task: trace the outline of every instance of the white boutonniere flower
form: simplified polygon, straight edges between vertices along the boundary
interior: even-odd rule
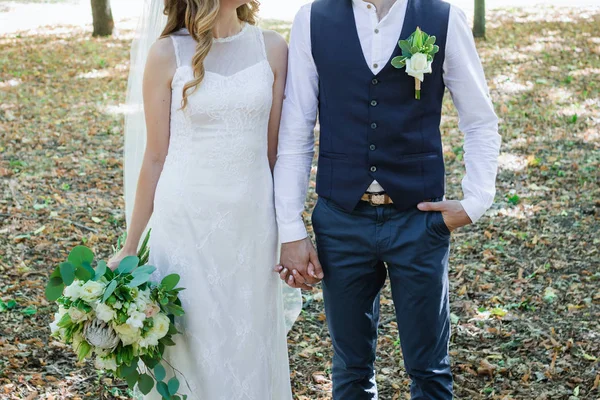
[[[435,55],[439,50],[439,46],[435,45],[436,37],[427,34],[417,27],[416,31],[412,33],[408,39],[399,41],[398,45],[402,51],[402,55],[393,58],[391,62],[396,69],[406,68],[406,73],[415,78],[415,98],[420,100],[421,84],[424,80],[424,74],[432,72],[432,63]]]

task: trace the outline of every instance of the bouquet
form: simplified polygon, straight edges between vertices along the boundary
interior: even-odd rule
[[[134,388],[136,384],[143,394],[147,394],[155,387],[163,399],[186,399],[187,395],[177,396],[180,384],[174,371],[173,378],[164,383],[166,372],[163,362],[169,364],[162,356],[166,347],[175,345],[172,336],[179,333],[174,324],[174,318],[185,314],[177,294],[184,288],[176,288],[180,278],[177,274],[168,275],[159,283],[148,280],[156,268],[146,264],[148,260],[148,233],[137,256],[130,256],[123,259],[116,270],[112,272],[104,261],[98,261],[93,269],[94,253],[86,246],[78,246],[72,249],[66,262],[61,263],[50,276],[46,289],[47,300],[58,303],[58,310],[50,327],[52,336],[64,344],[71,345],[79,361],[95,356],[95,368],[110,371],[113,375],[126,380],[129,387]]]

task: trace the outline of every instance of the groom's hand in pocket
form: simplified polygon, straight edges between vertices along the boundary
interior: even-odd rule
[[[313,290],[310,285],[318,283],[324,276],[321,265],[318,259],[317,253],[309,237],[298,241],[282,244],[280,260],[280,264],[275,267],[275,271],[280,274],[281,279],[285,281],[290,286],[296,288],[301,288],[307,290]]]
[[[441,212],[445,224],[450,232],[452,232],[461,227],[471,224],[472,222],[468,215],[465,211],[460,201],[454,200],[449,201],[433,202],[423,202],[417,205],[419,210],[427,212],[436,211]]]

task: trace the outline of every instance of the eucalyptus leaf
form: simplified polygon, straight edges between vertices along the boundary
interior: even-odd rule
[[[117,281],[115,280],[114,280],[110,282],[105,290],[103,297],[103,302],[107,302],[105,301],[111,296],[115,289],[117,285]]]
[[[180,277],[178,274],[171,274],[169,275],[168,275],[162,279],[161,284],[167,291],[170,290],[174,289],[177,284],[179,283]]]
[[[49,278],[51,279],[57,277],[61,278],[60,266],[57,266],[51,274]]]
[[[432,50],[431,53],[432,55],[438,53],[439,51],[439,47],[438,45],[434,45]]]
[[[106,273],[107,269],[107,263],[104,261],[99,261],[97,266],[95,270],[95,273],[94,280],[97,281]]]
[[[137,370],[137,359],[134,359],[130,364],[126,365],[122,365],[121,369],[121,373],[122,373],[121,377],[126,377],[130,375],[132,373]]]
[[[161,381],[166,377],[166,373],[165,369],[161,364],[157,364],[154,368],[154,370],[155,378],[158,380],[156,381]]]
[[[152,274],[156,269],[156,267],[148,265],[144,265],[135,269],[132,273],[132,274],[134,277],[141,274]]]
[[[128,286],[132,288],[139,286],[145,283],[150,279],[150,275],[148,274],[139,274],[135,276],[134,277],[127,285]]]
[[[133,389],[138,381],[140,375],[138,371],[136,370],[132,370],[134,371],[127,375],[125,379],[130,389]]]
[[[81,266],[84,261],[90,264],[93,262],[94,256],[93,252],[88,248],[84,246],[77,246],[72,249],[68,257],[68,261],[75,267]]]
[[[135,256],[128,256],[122,259],[116,271],[120,274],[130,273],[132,271],[138,266],[139,258]]]
[[[429,36],[425,43],[425,45],[431,45],[435,44],[436,40],[436,36]]]
[[[138,387],[141,392],[145,395],[147,395],[151,391],[154,386],[154,381],[152,377],[147,374],[142,374],[139,376],[138,383]]]
[[[413,55],[419,52],[419,48],[416,46],[412,46],[410,50],[411,54]]]
[[[53,278],[48,284],[45,291],[46,299],[51,302],[58,300],[62,295],[65,287],[61,280],[60,284],[53,285],[51,284],[53,280],[58,278]]]
[[[159,393],[165,399],[169,400],[170,398],[170,396],[167,384],[164,382],[157,382],[156,388]]]
[[[59,265],[59,266],[61,277],[66,286],[68,286],[72,284],[75,278],[75,269],[73,265],[68,262],[64,262]]]
[[[91,279],[92,275],[89,269],[86,268],[82,265],[80,265],[75,268],[75,276],[80,280],[84,282],[86,282]]]
[[[398,69],[403,68],[405,67],[406,63],[406,57],[402,56],[397,56],[399,57],[394,57],[391,62],[392,66]]]
[[[179,381],[176,377],[172,377],[168,382],[168,388],[169,394],[174,395],[176,394],[178,390],[180,385]]]

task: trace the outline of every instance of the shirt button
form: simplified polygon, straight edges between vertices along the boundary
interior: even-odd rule
[[[372,151],[376,150],[376,146],[373,144],[372,143],[369,147],[371,151]]]
[[[376,100],[372,100],[370,103],[370,105],[374,107],[378,105],[378,102]]]
[[[376,63],[374,64],[373,65],[374,68],[378,68],[378,64]]]
[[[375,29],[374,31],[376,35],[377,34],[379,33],[379,29]]]
[[[372,82],[373,85],[377,85],[379,83],[378,79],[373,79]]]
[[[370,5],[369,3],[367,6],[368,9],[371,9],[372,7],[371,3]]]
[[[375,172],[377,171],[377,167],[375,166],[371,166],[370,170],[371,172]]]
[[[371,126],[372,129],[376,129],[377,128],[377,124],[376,123],[372,123]]]

